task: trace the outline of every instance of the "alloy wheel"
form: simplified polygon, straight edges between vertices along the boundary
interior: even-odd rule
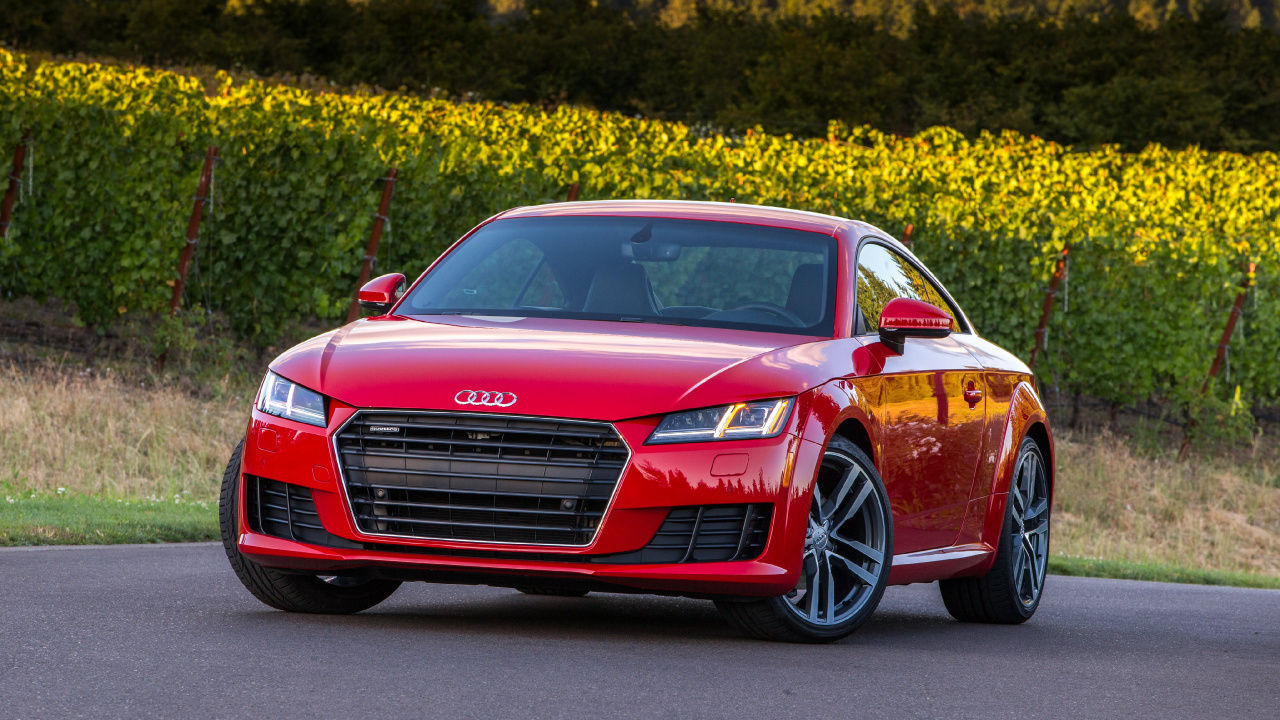
[[[887,570],[884,563],[886,546],[885,509],[870,477],[853,458],[841,452],[828,450],[824,456],[814,489],[804,550],[801,579],[796,589],[786,596],[788,606],[806,622],[817,625],[837,625],[860,611],[872,597],[882,574]]]
[[[1013,579],[1018,598],[1024,607],[1032,607],[1036,604],[1043,586],[1047,565],[1049,533],[1049,502],[1047,476],[1043,462],[1038,452],[1023,452],[1010,487],[1009,500],[1012,519]]]

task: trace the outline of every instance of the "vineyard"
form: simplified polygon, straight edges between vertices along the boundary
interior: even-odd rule
[[[798,208],[867,220],[897,235],[912,224],[914,250],[951,290],[982,334],[1028,358],[1049,281],[1066,247],[1070,250],[1036,370],[1052,386],[1121,404],[1160,399],[1175,407],[1193,407],[1237,296],[1246,295],[1213,396],[1232,409],[1274,404],[1280,397],[1280,157],[1150,147],[1134,155],[1109,149],[1087,152],[1012,133],[970,139],[940,127],[909,138],[832,124],[825,138],[803,140],[751,131],[740,137],[701,133],[689,126],[580,109],[449,102],[397,95],[318,93],[221,75],[211,82],[163,71],[74,63],[38,63],[0,50],[0,145],[6,155],[30,133],[12,225],[0,249],[0,293],[58,297],[73,303],[80,320],[101,330],[125,313],[159,313],[167,309],[205,148],[216,144],[220,153],[186,291],[185,304],[225,315],[242,336],[268,345],[288,322],[312,316],[337,324],[346,314],[387,170],[398,168],[398,181],[376,269],[416,274],[464,231],[502,208],[561,200],[577,182],[582,200],[630,197],[729,200]]]

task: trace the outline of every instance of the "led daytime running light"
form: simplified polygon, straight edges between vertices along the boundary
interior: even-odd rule
[[[741,403],[730,406],[715,429],[713,436],[717,439],[723,438],[729,425],[732,420],[740,410],[747,406]]]
[[[326,399],[322,395],[279,376],[269,371],[262,384],[256,406],[260,412],[320,427],[326,427]]]
[[[794,401],[793,397],[774,400],[736,403],[723,406],[675,413],[665,416],[647,440],[645,444],[661,444],[716,441],[773,437],[781,433]]]

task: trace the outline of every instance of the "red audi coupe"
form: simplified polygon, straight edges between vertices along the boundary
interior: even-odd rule
[[[222,486],[220,517],[226,554],[249,592],[271,607],[297,612],[350,613],[373,607],[406,581],[493,585],[535,594],[577,596],[593,591],[654,593],[712,599],[730,622],[754,636],[789,641],[825,642],[849,635],[873,613],[887,585],[939,581],[945,606],[959,621],[1023,623],[1039,605],[1045,578],[1054,463],[1049,423],[1026,365],[980,336],[948,292],[906,248],[872,225],[825,215],[733,203],[612,201],[519,207],[487,220],[450,248],[410,287],[400,273],[381,276],[360,290],[360,303],[377,313],[298,345],[274,360],[257,396],[246,437],[231,457]]]

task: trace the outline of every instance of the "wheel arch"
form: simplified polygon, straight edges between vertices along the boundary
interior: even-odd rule
[[[866,453],[878,470],[880,469],[881,445],[876,402],[879,395],[881,378],[874,376],[870,377],[834,380],[812,390],[802,401],[801,406],[807,416],[800,430],[801,438],[825,448],[832,437],[839,436],[846,438]]]
[[[1054,474],[1054,448],[1046,411],[1033,387],[1024,380],[1015,387],[1003,423],[1002,439],[997,454],[993,476],[990,480],[989,494],[996,495],[1008,492],[1018,452],[1024,438],[1030,437],[1035,440],[1045,458],[1051,480]]]
[[[1053,500],[1053,484],[1055,479],[1053,442],[1047,415],[1033,387],[1024,380],[1015,387],[1004,422],[994,472],[990,480],[986,511],[982,524],[981,541],[993,548],[997,546],[1007,510],[1008,494],[1016,464],[1018,453],[1024,439],[1029,437],[1034,440],[1044,456],[1049,479],[1050,504]],[[986,572],[991,566],[987,563],[974,570],[980,574]]]
[[[790,551],[794,550],[796,562],[795,572],[798,578],[800,553],[808,525],[810,495],[825,451],[832,438],[839,436],[847,439],[866,453],[876,470],[880,470],[880,438],[877,408],[881,380],[878,376],[833,379],[799,396],[797,410],[800,416],[797,422],[797,453],[789,492],[779,510],[781,521],[779,541]]]
[[[853,443],[871,459],[873,464],[880,467],[870,433],[862,419],[852,417],[844,420],[836,429],[834,435],[840,436]]]
[[[1046,422],[1038,420],[1029,424],[1024,435],[1035,441],[1045,461],[1050,501],[1052,502],[1056,480],[1056,466],[1052,441]]]

